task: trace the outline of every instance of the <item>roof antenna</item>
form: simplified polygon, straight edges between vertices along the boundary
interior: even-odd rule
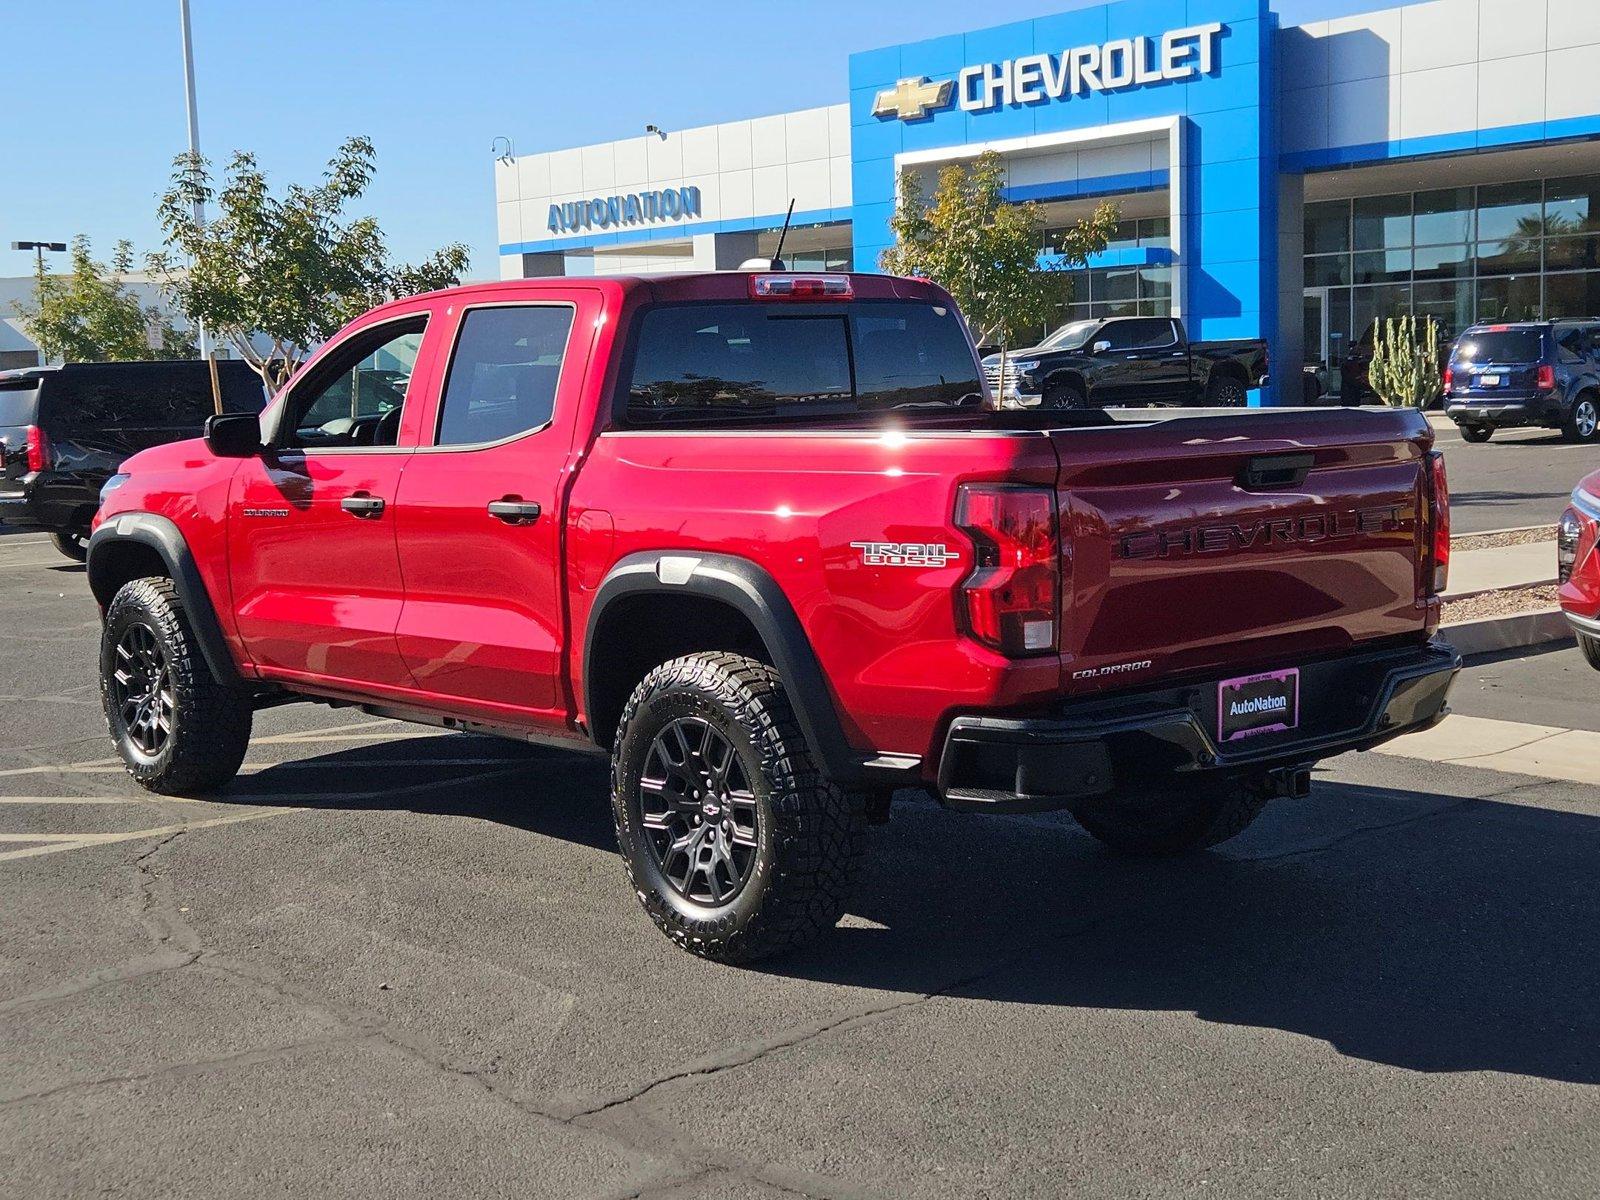
[[[785,270],[781,258],[782,252],[794,210],[795,200],[791,198],[776,250],[771,261],[771,269],[778,271]]]

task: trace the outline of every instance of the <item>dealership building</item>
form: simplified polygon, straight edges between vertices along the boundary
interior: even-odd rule
[[[1600,0],[1433,0],[1296,26],[1282,25],[1267,0],[1128,0],[850,55],[848,96],[831,106],[499,160],[495,170],[502,277],[724,269],[773,252],[791,200],[795,210],[783,257],[795,269],[876,271],[903,174],[929,179],[942,167],[994,149],[1005,161],[1009,198],[1044,206],[1041,252],[1102,200],[1117,204],[1123,218],[1113,242],[1078,273],[1062,316],[1169,315],[1183,317],[1193,338],[1266,337],[1277,378],[1295,378],[1294,364],[1319,364],[1336,390],[1339,364],[1382,315],[1433,315],[1449,334],[1475,321],[1600,315]]]

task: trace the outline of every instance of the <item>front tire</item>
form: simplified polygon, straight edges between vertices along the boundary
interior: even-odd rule
[[[612,805],[620,853],[640,902],[661,931],[691,953],[724,963],[746,962],[803,944],[832,927],[842,913],[863,840],[863,803],[822,776],[812,759],[777,671],[765,663],[731,652],[704,652],[670,661],[652,670],[633,692],[621,716],[612,756]]]
[[[1089,407],[1086,392],[1074,382],[1050,383],[1043,392],[1042,407],[1048,409],[1064,409],[1083,410]]]
[[[1243,832],[1265,807],[1267,796],[1244,781],[1227,781],[1210,784],[1195,782],[1151,790],[1132,797],[1122,796],[1074,809],[1073,815],[1084,829],[1108,847],[1125,855],[1146,857],[1178,855],[1213,847]]]
[[[54,532],[49,536],[56,549],[67,558],[80,563],[86,562],[88,546],[87,535],[76,532]]]
[[[1580,648],[1585,659],[1592,668],[1600,671],[1600,638],[1579,632],[1577,639]]]
[[[129,774],[146,789],[160,794],[187,795],[211,792],[237,775],[250,739],[253,711],[249,697],[216,683],[201,656],[175,585],[168,578],[150,577],[129,582],[118,591],[108,608],[102,634],[100,662],[102,699],[110,733]]]
[[[1492,427],[1480,426],[1459,426],[1461,435],[1466,442],[1474,444],[1480,444],[1488,442],[1492,436],[1494,431]]]
[[[1583,393],[1574,402],[1572,408],[1562,426],[1563,437],[1567,442],[1586,443],[1595,441],[1600,429],[1600,402],[1593,393]]]

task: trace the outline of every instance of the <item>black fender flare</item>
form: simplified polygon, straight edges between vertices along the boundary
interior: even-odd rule
[[[583,656],[585,713],[594,713],[594,663],[597,652],[596,635],[608,608],[623,598],[642,594],[697,595],[722,602],[751,621],[779,672],[814,761],[837,783],[856,783],[863,778],[863,757],[849,745],[819,662],[798,617],[780,586],[764,568],[746,559],[714,553],[664,550],[633,553],[616,562],[602,582],[587,618]]]
[[[90,537],[87,561],[88,583],[103,612],[108,607],[116,592],[115,546],[133,543],[155,550],[178,592],[204,660],[216,680],[226,686],[242,686],[244,682],[231,653],[216,614],[216,610],[181,531],[166,517],[144,512],[127,512],[107,519]]]
[[[1047,372],[1041,382],[1041,396],[1048,391],[1052,384],[1074,386],[1085,397],[1085,402],[1092,405],[1087,371],[1075,364],[1056,368]]]

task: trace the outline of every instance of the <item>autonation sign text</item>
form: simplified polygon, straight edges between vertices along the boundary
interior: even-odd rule
[[[548,227],[551,232],[578,232],[590,229],[678,220],[699,216],[702,210],[700,189],[696,186],[686,186],[549,205]]]
[[[1053,54],[1035,54],[962,68],[954,80],[930,81],[925,77],[906,78],[875,96],[874,115],[910,121],[921,119],[956,102],[963,111],[980,112],[1012,104],[1025,104],[1187,79],[1210,73],[1220,66],[1220,41],[1224,26],[1219,22],[1171,30],[1156,37],[1134,37],[1077,47]]]

